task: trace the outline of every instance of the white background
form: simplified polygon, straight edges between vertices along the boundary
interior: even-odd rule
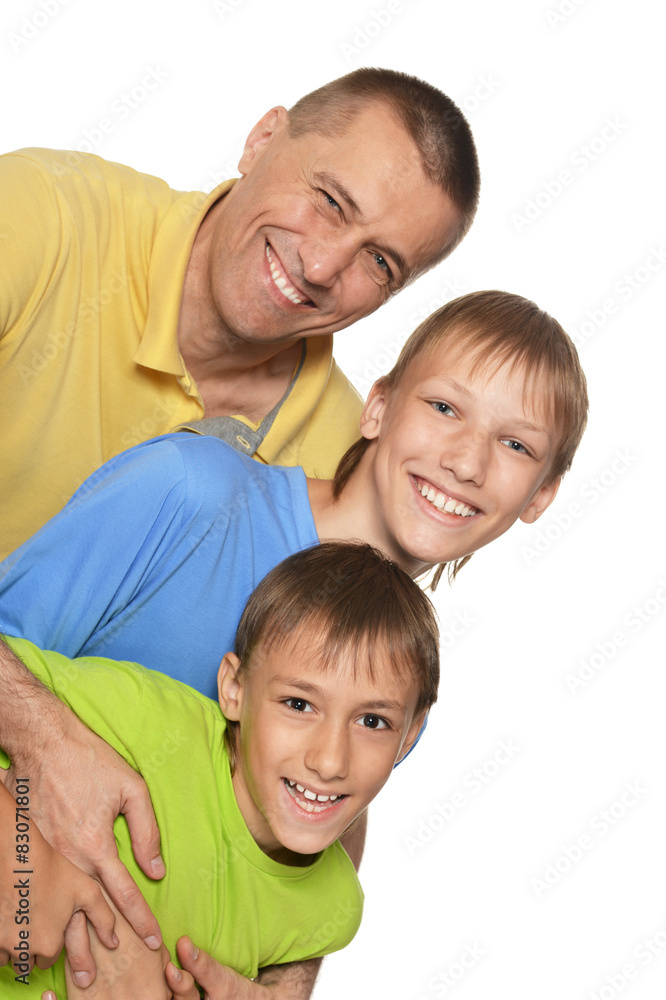
[[[201,0],[197,2],[14,0],[0,11],[3,149],[32,145],[86,149],[166,178],[176,188],[208,189],[233,172],[247,131],[264,112],[360,65],[381,65],[415,73],[443,89],[467,112],[478,145],[483,181],[481,206],[473,231],[453,256],[351,332],[337,334],[336,359],[361,388],[388,367],[388,357],[427,312],[463,291],[498,287],[531,296],[575,334],[591,388],[591,421],[581,450],[553,508],[534,526],[520,525],[474,558],[451,589],[443,584],[436,597],[444,637],[442,694],[421,747],[395,775],[375,807],[362,874],[367,900],[364,927],[346,952],[325,960],[317,1000],[378,996],[394,1000],[513,998],[658,998],[666,990],[666,823],[663,651],[666,591],[662,404],[663,298],[666,250],[664,207],[663,24],[650,0],[572,0],[447,3],[428,0],[335,1]],[[584,660],[593,678],[570,690]]]

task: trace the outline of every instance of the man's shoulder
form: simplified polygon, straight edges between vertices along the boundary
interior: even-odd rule
[[[140,204],[169,205],[180,193],[172,190],[166,181],[128,166],[105,159],[95,154],[68,150],[58,150],[36,147],[31,147],[0,155],[3,184],[14,182],[23,190],[41,185],[65,201],[70,197],[80,199],[86,191],[88,199],[95,200],[100,197],[112,199],[123,191],[129,196],[129,204],[133,204],[131,196],[136,195]]]

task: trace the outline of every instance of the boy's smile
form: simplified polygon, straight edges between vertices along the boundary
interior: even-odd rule
[[[537,394],[526,393],[524,373],[518,368],[512,373],[506,364],[490,375],[471,371],[473,360],[453,354],[443,342],[430,356],[414,358],[394,390],[378,385],[372,389],[361,421],[362,433],[372,441],[361,464],[379,498],[371,530],[373,541],[412,574],[428,565],[460,559],[501,535],[519,518],[529,523],[535,521],[554,498],[560,480],[549,481],[549,471],[560,433],[550,416],[547,405],[539,405]],[[543,386],[543,396],[549,401],[548,388]]]
[[[225,716],[240,722],[238,761],[232,781],[240,809],[256,842],[271,858],[291,864],[303,864],[338,838],[372,800],[388,778],[397,759],[406,752],[419,731],[421,719],[413,720],[419,693],[419,683],[410,676],[400,679],[378,649],[373,652],[373,681],[368,676],[365,651],[345,651],[328,669],[322,668],[317,650],[318,639],[305,634],[268,649],[263,642],[252,654],[250,663],[234,678],[237,659],[228,653],[220,672],[220,701]]]

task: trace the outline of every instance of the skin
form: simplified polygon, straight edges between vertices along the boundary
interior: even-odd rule
[[[414,359],[397,387],[390,389],[381,380],[372,388],[361,418],[361,432],[371,443],[339,501],[333,502],[331,482],[308,481],[319,538],[339,538],[354,512],[357,535],[383,550],[413,576],[437,563],[460,559],[500,536],[518,519],[533,524],[555,498],[560,480],[549,473],[560,436],[548,412],[532,401],[548,397],[547,388],[526,396],[522,372],[510,373],[506,365],[490,377],[471,373],[473,358],[451,358],[444,342],[428,357]],[[467,518],[438,509],[419,492],[423,484],[446,497],[473,507],[476,513]]]
[[[336,840],[365,809],[387,781],[397,760],[410,748],[424,720],[415,713],[420,688],[415,678],[398,679],[379,649],[374,651],[375,679],[352,672],[355,658],[349,652],[332,671],[324,671],[312,658],[306,637],[268,648],[261,646],[253,653],[250,666],[240,672],[238,658],[230,653],[223,659],[218,682],[221,708],[227,718],[240,724],[239,761],[233,776],[234,791],[241,811],[256,842],[266,854],[285,864],[302,865],[311,863],[315,855]],[[289,788],[287,782],[297,782],[311,794],[330,798],[326,801],[313,801],[295,787]],[[306,812],[309,805],[322,811]]]
[[[382,104],[373,104],[360,111],[345,133],[330,139],[312,132],[293,140],[288,134],[288,113],[281,106],[268,112],[250,133],[239,166],[241,180],[210,210],[196,237],[186,277],[179,324],[180,350],[202,393],[208,415],[233,412],[234,399],[243,402],[245,415],[252,394],[247,392],[247,379],[259,385],[261,417],[281,397],[298,355],[300,338],[333,333],[369,314],[412,279],[449,243],[460,217],[445,194],[425,176],[416,148],[394,116]],[[287,287],[280,290],[271,271],[267,250]],[[302,301],[294,302],[283,293],[291,287]]]

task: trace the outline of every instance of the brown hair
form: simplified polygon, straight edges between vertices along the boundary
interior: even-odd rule
[[[453,203],[460,215],[459,225],[448,244],[419,270],[425,270],[451,253],[471,227],[478,205],[480,177],[476,148],[470,128],[463,114],[450,98],[428,83],[405,73],[379,68],[360,68],[323,86],[300,99],[289,111],[290,118],[289,133],[292,138],[298,138],[308,132],[315,132],[333,139],[350,126],[358,112],[372,102],[382,102],[389,107],[414,143],[419,153],[425,174],[432,183],[438,185]]]
[[[551,482],[564,474],[570,467],[586,426],[588,405],[586,380],[573,342],[556,320],[531,301],[517,295],[501,291],[479,291],[459,297],[433,313],[408,338],[392,370],[378,381],[389,390],[397,387],[411,362],[417,357],[429,357],[444,340],[453,350],[452,360],[456,360],[464,353],[473,358],[470,373],[475,375],[482,371],[490,377],[506,364],[511,374],[519,371],[524,374],[526,389],[534,397],[544,384],[548,387],[550,410],[553,423],[560,431],[560,439],[549,473]],[[368,447],[369,441],[361,437],[343,456],[336,471],[333,492],[337,500]],[[471,554],[450,564],[440,564],[430,586],[434,590],[446,565],[451,581],[470,558]]]
[[[292,555],[276,566],[253,591],[246,605],[236,633],[235,652],[241,662],[241,670],[251,668],[252,653],[260,643],[268,650],[278,647],[290,638],[307,633],[308,654],[322,671],[334,670],[339,656],[351,650],[355,655],[354,672],[365,671],[374,680],[374,664],[387,657],[397,677],[415,677],[420,685],[416,716],[436,702],[439,679],[439,634],[434,609],[425,594],[405,572],[376,549],[364,543],[346,542],[325,542]],[[227,722],[227,744],[234,761],[237,723]]]

